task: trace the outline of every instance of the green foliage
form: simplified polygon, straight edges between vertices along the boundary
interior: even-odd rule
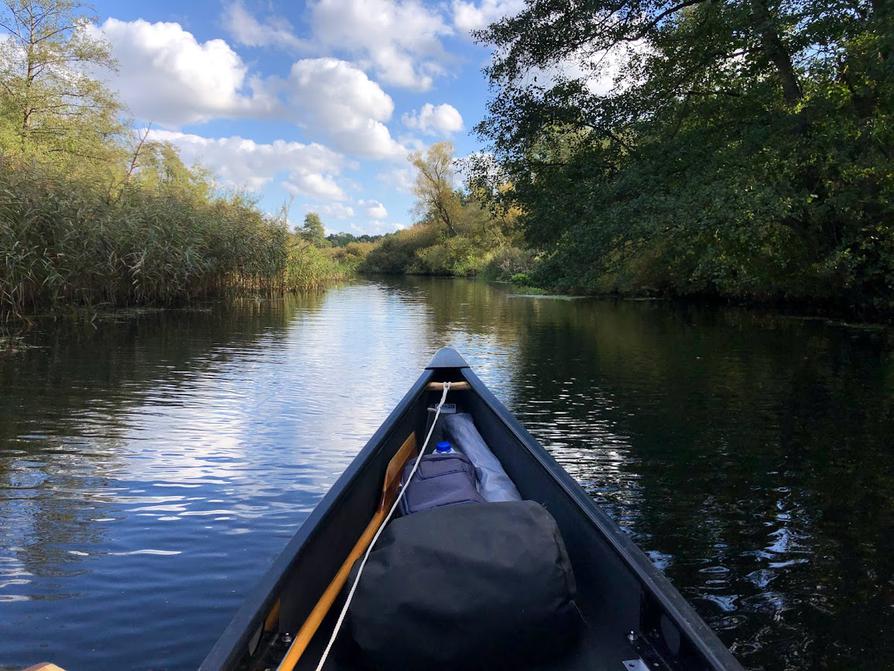
[[[304,219],[304,223],[299,233],[302,238],[316,247],[321,247],[327,244],[325,237],[325,229],[319,214],[315,212],[309,212]]]
[[[438,237],[438,232],[432,225],[418,224],[411,227],[383,237],[376,246],[367,256],[360,268],[363,272],[373,273],[400,274],[414,271],[417,251],[436,244]]]
[[[374,243],[381,239],[383,235],[374,235],[364,234],[357,236],[350,233],[341,232],[327,235],[326,239],[333,247],[345,247],[353,243]]]
[[[436,143],[425,153],[411,154],[410,161],[417,171],[415,192],[417,197],[416,210],[421,220],[410,228],[382,237],[358,267],[361,272],[398,274],[402,273],[459,276],[481,275],[490,279],[507,279],[511,274],[529,268],[525,260],[530,256],[515,246],[518,237],[514,224],[519,212],[495,202],[473,184],[466,192],[454,188],[454,170],[453,147],[448,143]]]
[[[300,236],[291,242],[288,252],[288,257],[285,275],[285,287],[290,290],[302,290],[319,288],[331,282],[347,278],[354,271],[350,266],[333,257],[327,249],[322,249],[306,241]]]
[[[120,106],[98,82],[83,74],[88,68],[113,66],[106,44],[95,38],[78,4],[69,0],[6,0],[0,12],[0,26],[7,31],[0,41],[0,317],[21,316],[40,310],[72,305],[169,304],[230,291],[268,292],[310,288],[345,276],[349,268],[317,247],[327,245],[321,220],[314,214],[308,215],[299,241],[289,233],[284,220],[267,217],[244,195],[220,195],[205,171],[185,166],[172,145],[148,141],[148,130],[131,141],[117,120]]]
[[[18,315],[63,305],[93,305],[170,304],[190,297],[209,295],[231,287],[270,290],[281,288],[287,233],[284,225],[264,218],[255,207],[238,198],[217,198],[198,202],[172,189],[128,186],[112,201],[101,187],[36,165],[17,164],[5,159],[0,166],[0,312]]]
[[[366,241],[364,242],[350,242],[341,246],[333,246],[328,252],[330,257],[343,268],[349,269],[353,272],[357,272],[367,257],[376,246],[374,241]],[[382,236],[372,236],[377,240]],[[350,235],[348,234],[338,234],[341,235]],[[360,236],[363,237],[372,237],[370,236]]]
[[[0,44],[0,135],[6,150],[53,158],[57,162],[65,162],[76,171],[83,160],[111,159],[119,148],[106,140],[122,131],[117,116],[121,109],[110,93],[96,80],[84,74],[90,68],[114,68],[109,47],[91,31],[90,18],[83,15],[79,3],[68,0],[5,0],[0,11],[0,26],[7,32]]]
[[[498,47],[489,74],[499,92],[478,131],[492,141],[501,180],[512,186],[497,197],[518,207],[525,238],[541,255],[533,280],[569,291],[611,291],[711,295],[764,300],[818,301],[862,309],[890,311],[894,308],[894,260],[891,226],[894,215],[894,117],[894,27],[888,3],[865,0],[812,0],[806,4],[761,0],[611,2],[565,3],[532,0],[519,16],[499,22],[478,36]],[[569,60],[588,78],[609,64],[616,69],[615,86],[600,92],[583,80],[547,74],[569,70]]]

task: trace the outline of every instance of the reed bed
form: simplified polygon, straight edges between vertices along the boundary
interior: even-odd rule
[[[343,269],[324,253],[296,240],[283,221],[264,216],[252,203],[241,197],[199,195],[179,186],[128,184],[111,196],[109,190],[39,165],[0,160],[0,317],[8,319],[66,306],[93,306],[170,305],[229,292],[278,292],[316,287],[345,275]]]

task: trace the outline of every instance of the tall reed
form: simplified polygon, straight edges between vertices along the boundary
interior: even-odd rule
[[[279,291],[314,287],[343,275],[339,266],[319,251],[296,243],[283,222],[266,216],[252,203],[238,196],[211,196],[164,184],[146,185],[139,182],[125,186],[113,195],[107,189],[38,164],[0,158],[0,317],[8,318],[69,305],[169,305],[193,298],[216,295],[226,291]]]

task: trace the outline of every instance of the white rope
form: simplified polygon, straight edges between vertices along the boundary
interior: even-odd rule
[[[405,484],[400,490],[391,508],[370,543],[362,559],[355,578],[347,597],[328,643],[317,666],[315,671],[322,671],[324,665],[333,646],[347,613],[369,556],[381,534],[396,510],[406,491],[407,486],[414,476],[418,468],[432,435],[451,385],[451,382],[444,382],[443,392],[440,400],[436,407],[435,416],[424,442],[415,461]]]

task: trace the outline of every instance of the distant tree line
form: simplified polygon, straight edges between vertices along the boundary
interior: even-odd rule
[[[341,232],[327,235],[325,239],[334,247],[345,247],[352,243],[374,243],[382,239],[383,235],[377,235],[363,234],[356,236],[350,233]]]

